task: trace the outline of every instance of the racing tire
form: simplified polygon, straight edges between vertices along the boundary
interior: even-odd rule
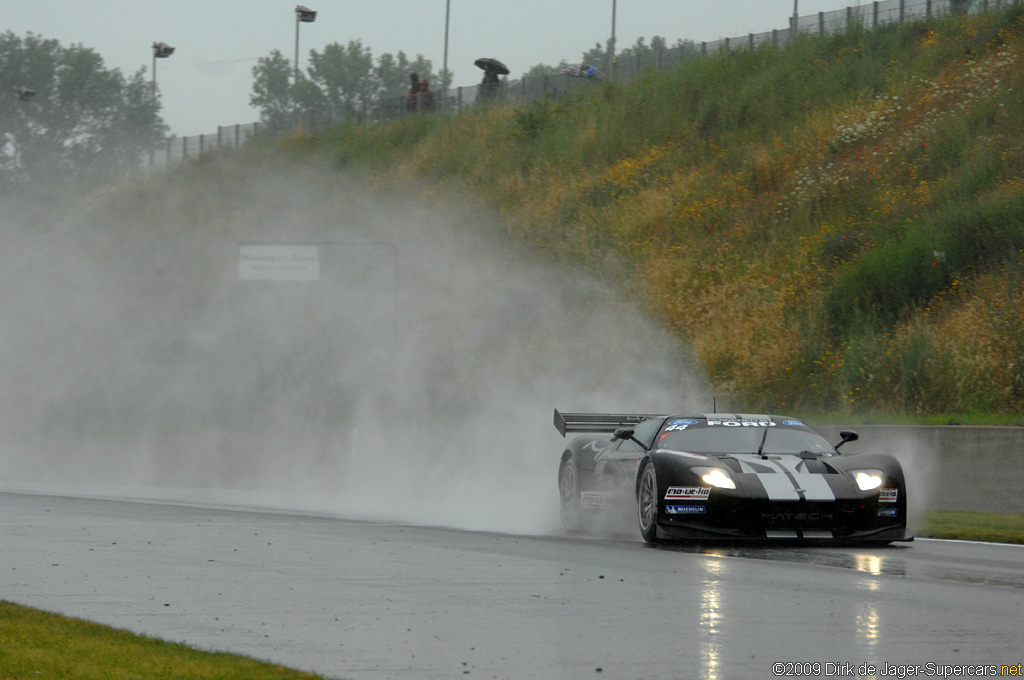
[[[658,508],[659,502],[657,476],[653,462],[648,462],[640,473],[637,489],[637,498],[639,526],[641,535],[645,542],[653,544],[660,542],[657,529],[659,513]]]
[[[564,529],[571,532],[580,531],[582,523],[581,496],[579,488],[577,469],[574,457],[570,456],[560,464],[558,479],[560,513],[561,521]]]

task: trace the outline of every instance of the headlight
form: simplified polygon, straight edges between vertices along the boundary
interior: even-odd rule
[[[860,490],[872,490],[880,487],[883,481],[883,471],[875,469],[867,469],[863,470],[857,470],[851,471],[857,485]]]
[[[727,471],[721,468],[713,467],[696,467],[692,469],[701,479],[705,483],[716,488],[729,489],[736,489],[736,484]]]

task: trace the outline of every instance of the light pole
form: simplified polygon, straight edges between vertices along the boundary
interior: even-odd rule
[[[173,54],[175,50],[175,48],[162,42],[154,42],[152,46],[153,52],[152,81],[152,86],[153,96],[156,97],[156,60],[159,58],[167,58]]]
[[[446,0],[445,36],[444,41],[444,49],[442,73],[442,86],[441,109],[446,108],[447,100],[448,78],[447,74],[449,37],[450,13],[450,0]]]
[[[296,21],[295,44],[295,57],[294,76],[295,84],[297,84],[299,79],[299,29],[300,23],[311,23],[315,21],[317,12],[302,5],[295,6]]]
[[[163,42],[154,42],[152,45],[153,55],[152,74],[151,93],[155,106],[157,94],[156,76],[157,68],[157,59],[166,59],[174,53],[175,48]],[[150,148],[150,165],[155,164],[155,148]]]
[[[795,35],[797,31],[798,21],[799,16],[798,9],[798,4],[799,0],[794,0],[794,6],[793,15],[791,21],[791,32]]]
[[[610,73],[613,80],[615,76],[616,58],[615,52],[616,46],[616,22],[617,0],[612,0],[612,11],[611,34],[611,38],[609,47],[610,53],[609,73]]]

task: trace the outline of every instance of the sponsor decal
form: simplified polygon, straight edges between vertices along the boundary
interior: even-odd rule
[[[691,419],[680,419],[678,420],[674,420],[669,422],[664,431],[666,432],[681,431],[686,429],[691,425],[697,425],[698,421]]]
[[[597,441],[590,441],[582,447],[584,450],[589,449],[595,452],[594,458],[595,462],[603,460],[608,456],[608,444],[602,444]]]
[[[879,502],[888,503],[896,503],[898,496],[898,489],[889,489],[881,488],[879,496]]]
[[[708,499],[711,491],[711,487],[668,487],[665,497],[666,500],[680,500],[703,501]]]
[[[592,492],[581,492],[581,507],[593,509],[610,508],[613,504],[611,496],[608,494]]]
[[[757,421],[715,420],[709,419],[707,422],[709,426],[742,427],[772,427],[776,426],[776,423],[771,421]]]
[[[705,506],[683,505],[666,505],[665,508],[666,514],[678,515],[687,514],[706,514],[706,510]]]
[[[898,517],[898,510],[895,508],[883,508],[879,510],[878,515],[884,517]]]
[[[806,427],[806,425],[800,421],[796,420],[787,420],[783,421],[783,425],[789,426],[800,427]]]
[[[762,512],[761,519],[775,521],[790,521],[803,522],[801,521],[815,522],[829,520],[833,520],[833,514],[821,512]]]

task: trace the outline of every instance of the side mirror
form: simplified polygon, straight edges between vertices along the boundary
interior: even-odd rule
[[[634,437],[635,430],[628,428],[619,428],[614,430],[613,435],[614,440],[620,440],[618,439],[634,441],[642,450],[647,451],[648,447]]]
[[[840,432],[841,441],[834,446],[838,450],[840,446],[846,443],[856,441],[860,438],[857,433],[852,431],[844,430]]]

